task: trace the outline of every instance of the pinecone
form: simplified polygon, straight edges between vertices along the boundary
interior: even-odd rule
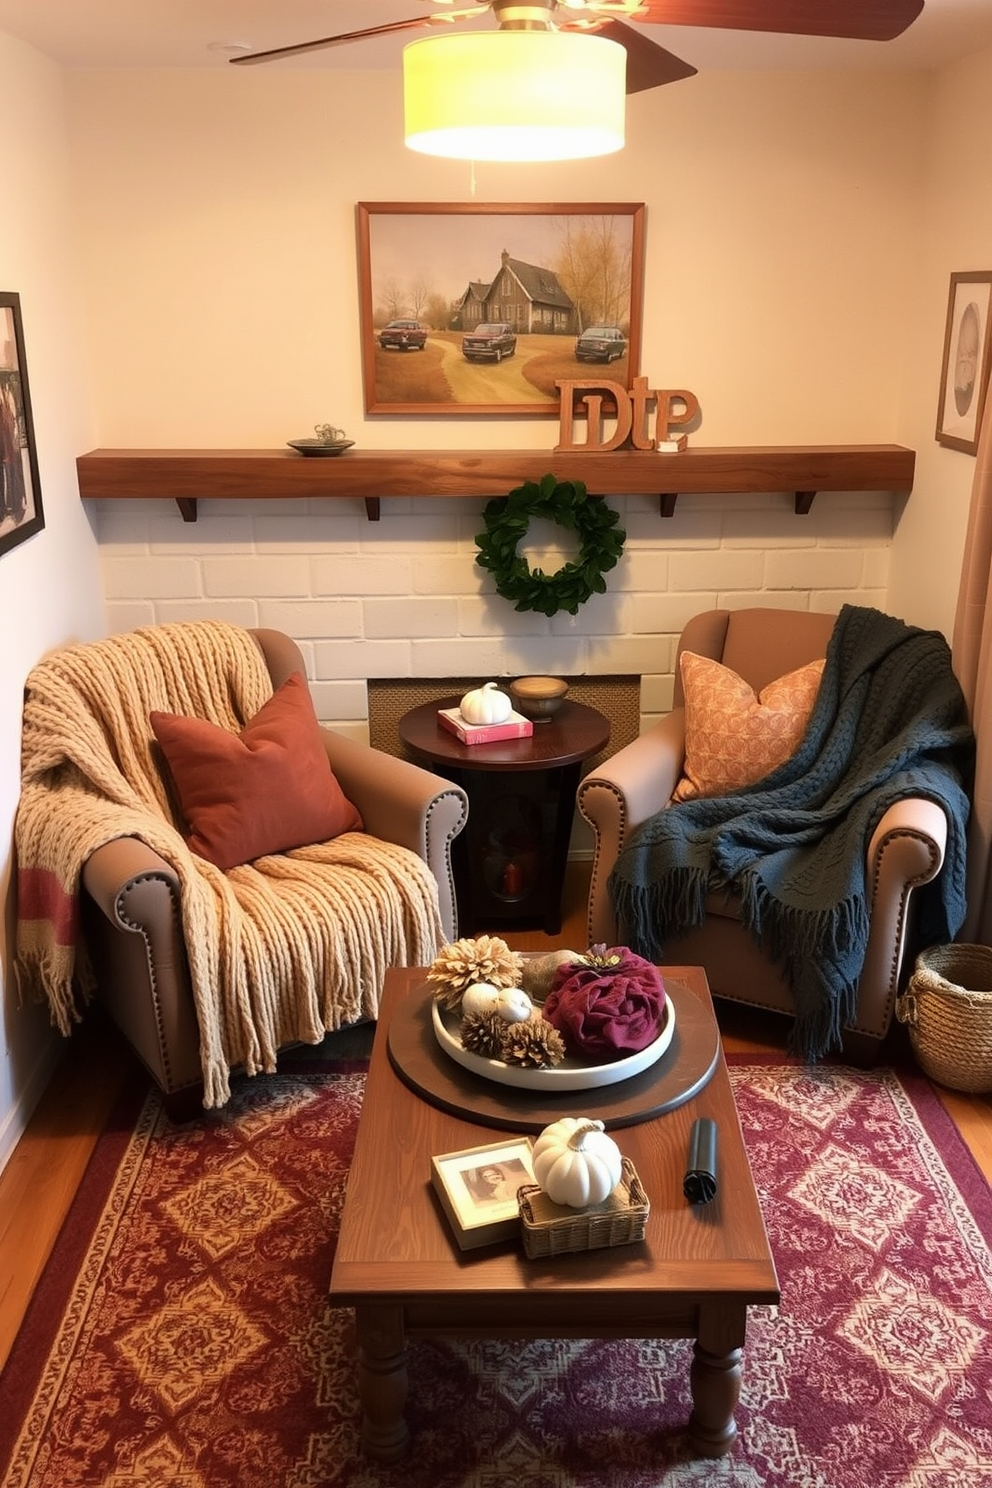
[[[464,989],[478,981],[498,987],[514,987],[520,984],[523,958],[498,937],[485,935],[474,939],[460,939],[443,947],[427,973],[427,981],[437,987],[440,1000],[445,1007],[456,1010],[459,1006]]]
[[[472,1014],[462,1022],[460,1031],[463,1048],[484,1058],[503,1058],[502,1051],[504,1032],[508,1025],[498,1013]]]
[[[558,1030],[542,1018],[533,1018],[525,1022],[504,1025],[501,1056],[506,1063],[535,1068],[557,1066],[565,1058],[565,1044]]]

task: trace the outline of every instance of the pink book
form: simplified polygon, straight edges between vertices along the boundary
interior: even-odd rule
[[[494,742],[505,739],[530,737],[533,733],[533,721],[514,711],[508,719],[500,723],[473,725],[465,722],[458,707],[438,709],[438,721],[441,726],[457,736],[466,745]]]

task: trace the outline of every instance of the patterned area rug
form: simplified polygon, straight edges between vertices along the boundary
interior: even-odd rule
[[[361,1065],[307,1067],[238,1085],[231,1105],[191,1128],[174,1128],[149,1094],[102,1138],[0,1383],[0,1468],[4,1488],[247,1488],[494,1488],[511,1483],[517,1488],[651,1488],[722,1484],[753,1488],[992,1488],[992,1196],[929,1086],[916,1075],[803,1068],[779,1060],[732,1064],[737,1101],[780,1275],[782,1304],[751,1311],[737,1445],[722,1462],[694,1462],[686,1452],[689,1344],[644,1342],[455,1343],[411,1346],[412,1456],[398,1468],[373,1467],[359,1457],[350,1316],[327,1307],[324,1296],[363,1086]]]

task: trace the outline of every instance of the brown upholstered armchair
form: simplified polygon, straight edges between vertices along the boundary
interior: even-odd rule
[[[944,861],[948,829],[946,814],[933,800],[904,798],[884,813],[867,847],[867,870],[870,893],[870,935],[858,986],[856,1016],[844,1033],[845,1052],[862,1063],[874,1057],[889,1027],[904,965],[909,909],[914,889],[936,877]],[[668,805],[683,768],[685,733],[684,697],[676,658],[674,704],[672,712],[582,780],[578,790],[578,808],[596,834],[588,911],[588,943],[616,944],[621,939],[607,882],[622,847],[636,827]],[[824,655],[836,621],[834,615],[764,609],[714,610],[697,616],[686,625],[677,647],[719,661],[739,674],[759,693],[768,683]],[[782,970],[758,945],[739,920],[739,904],[719,894],[707,897],[705,922],[683,934],[665,940],[664,955],[668,963],[703,965],[714,996],[793,1014],[794,999]]]
[[[190,969],[192,947],[184,936],[184,881],[173,864],[143,841],[131,814],[125,832],[91,851],[82,868],[81,925],[86,957],[95,974],[97,1000],[104,1006],[164,1092],[173,1115],[193,1116],[203,1102],[201,1027]],[[457,936],[456,907],[450,859],[451,844],[468,819],[465,792],[428,771],[323,728],[319,731],[334,775],[346,797],[359,809],[367,838],[351,832],[351,857],[363,872],[362,854],[377,851],[372,839],[406,848],[430,870],[427,874],[390,849],[398,874],[418,881],[420,926],[438,913],[439,938],[431,927],[431,945]],[[385,898],[376,912],[365,906],[362,932],[373,948],[362,947],[363,984],[353,1000],[363,1010],[348,1017],[375,1016],[379,989],[370,968],[385,970],[390,944],[412,943],[413,889],[404,900],[394,888],[392,902]],[[261,652],[274,690],[295,672],[306,673],[301,653],[291,638],[269,629],[250,632]],[[326,952],[327,960],[348,958],[351,927],[343,915],[340,928],[334,921],[335,948]],[[111,640],[81,649],[112,656],[115,670],[122,665]],[[390,874],[391,863],[369,878],[370,896]],[[275,997],[285,966],[265,985],[265,996]],[[277,1036],[289,1021],[273,1015],[279,1047],[298,1040]],[[391,914],[398,925],[391,943],[380,929]],[[298,929],[301,943],[315,933],[312,921]],[[316,876],[328,866],[314,865],[313,894],[322,892]],[[436,909],[426,909],[433,889],[431,874],[437,885]],[[191,712],[180,697],[173,705],[176,714]],[[220,663],[216,665],[218,686],[227,686]],[[416,930],[421,945],[427,932]],[[210,658],[203,670],[214,670]]]

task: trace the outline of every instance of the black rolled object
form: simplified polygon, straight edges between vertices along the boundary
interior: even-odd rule
[[[690,1135],[687,1168],[683,1183],[684,1196],[693,1204],[707,1203],[713,1199],[717,1191],[716,1170],[717,1130],[715,1122],[709,1118],[699,1118],[694,1122]]]

